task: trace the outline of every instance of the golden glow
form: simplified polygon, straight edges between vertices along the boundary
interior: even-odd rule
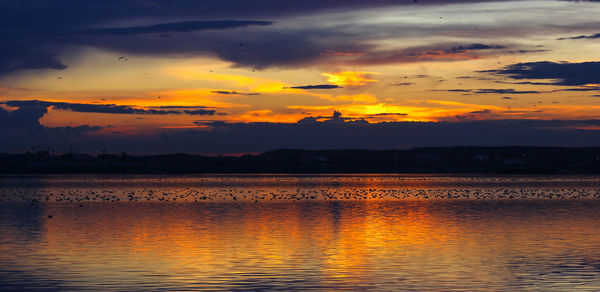
[[[28,79],[15,79],[14,83],[0,84],[0,92],[3,100],[18,100],[35,99],[48,101],[93,104],[111,104],[131,106],[143,109],[160,106],[202,106],[216,110],[219,114],[214,116],[172,115],[128,115],[75,112],[52,109],[39,120],[43,125],[53,127],[87,125],[106,127],[97,134],[129,134],[174,129],[199,128],[193,122],[200,119],[234,122],[267,122],[294,123],[308,116],[331,116],[333,110],[341,111],[345,117],[366,119],[371,122],[394,121],[446,121],[492,119],[595,119],[600,108],[596,91],[561,91],[559,86],[535,87],[522,85],[514,86],[516,90],[540,90],[540,94],[503,95],[499,94],[473,94],[477,88],[509,88],[478,77],[494,77],[481,74],[467,78],[459,78],[484,68],[501,67],[496,60],[482,59],[451,62],[432,62],[395,65],[366,65],[360,68],[339,68],[323,73],[323,68],[309,68],[253,70],[233,67],[229,63],[210,59],[171,60],[146,58],[139,63],[131,62],[126,65],[115,61],[113,56],[107,53],[92,52],[91,57],[98,57],[100,61],[82,63],[87,68],[73,66],[61,73],[63,79],[57,79],[55,71]],[[343,87],[334,89],[301,89],[292,87],[323,84],[324,77],[331,84]],[[524,62],[516,55],[504,55],[500,60],[506,63]],[[446,91],[449,89],[472,89],[471,92]],[[588,84],[579,88],[595,88],[598,84]],[[88,68],[99,68],[92,72]],[[100,78],[93,78],[96,72]]]
[[[323,73],[320,75],[326,76],[328,82],[341,87],[350,86],[348,87],[368,85],[367,84],[376,82],[379,80],[370,79],[370,75],[379,74],[375,72],[348,71],[341,71],[343,72],[331,73]]]
[[[407,106],[382,103],[374,104],[353,104],[334,106],[289,106],[289,108],[296,109],[320,111],[324,115],[334,110],[339,110],[345,115],[355,117],[365,118],[371,121],[380,121],[384,120],[389,121],[440,121],[447,117],[453,117],[473,111],[478,110],[478,107],[473,107],[465,106],[454,108],[427,106]],[[372,117],[379,114],[390,114],[389,116],[377,117]]]
[[[215,81],[219,83],[237,86],[255,93],[261,93],[284,92],[284,88],[291,85],[278,80],[256,77],[252,77],[236,74],[215,73],[203,68],[186,66],[184,67],[169,68],[167,71],[169,74],[178,78],[185,79],[208,81]]]
[[[257,79],[251,77],[239,75],[218,73],[214,73],[209,70],[203,68],[189,67],[178,67],[167,69],[167,73],[181,79],[204,80],[212,81],[216,81],[229,84],[242,85],[253,85],[257,83]]]

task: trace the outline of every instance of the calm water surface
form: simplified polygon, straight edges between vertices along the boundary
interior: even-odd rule
[[[516,291],[600,291],[600,176],[546,176],[312,175],[208,175],[201,176],[0,176],[0,290],[68,291],[73,290],[313,290]]]

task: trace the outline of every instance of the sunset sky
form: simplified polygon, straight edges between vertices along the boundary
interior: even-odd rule
[[[484,145],[600,146],[600,1],[468,1],[386,0],[358,1],[191,0],[81,1],[24,0],[0,2],[0,134],[4,139],[0,151],[17,152],[44,146],[58,151],[156,153],[190,152],[211,154],[257,152],[280,148],[338,148],[396,149],[423,146]]]

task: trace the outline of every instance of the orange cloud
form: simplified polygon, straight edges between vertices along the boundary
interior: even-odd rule
[[[369,83],[377,82],[379,80],[369,79],[370,75],[375,74],[379,74],[375,72],[348,71],[341,71],[343,72],[331,73],[323,73],[320,75],[326,76],[328,82],[342,87],[347,86],[361,86],[365,85]]]

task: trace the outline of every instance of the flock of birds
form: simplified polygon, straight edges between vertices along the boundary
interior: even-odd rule
[[[447,188],[429,189],[363,188],[294,189],[286,188],[276,189],[229,188],[225,189],[208,188],[204,189],[184,188],[110,189],[84,189],[80,188],[50,189],[0,188],[0,202],[11,202],[18,201],[33,204],[55,202],[76,203],[83,207],[83,203],[98,202],[196,202],[211,201],[250,202],[256,203],[266,201],[305,201],[324,200],[328,201],[345,200],[399,200],[422,199],[469,199],[482,200],[489,199],[493,200],[512,199],[600,199],[600,189],[561,188],[531,189],[521,188],[451,189]]]

